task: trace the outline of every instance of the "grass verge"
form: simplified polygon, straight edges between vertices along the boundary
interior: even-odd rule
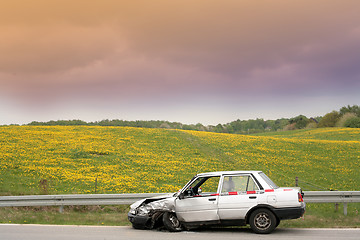
[[[64,209],[62,213],[59,212],[59,207],[10,207],[0,208],[0,223],[29,224],[43,224],[66,225],[95,225],[118,226],[130,225],[127,219],[127,213],[130,207],[126,205],[120,205],[118,206],[64,206]]]

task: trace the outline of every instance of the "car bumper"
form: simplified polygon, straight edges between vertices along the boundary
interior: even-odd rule
[[[306,207],[305,204],[306,203],[302,203],[300,207],[283,208],[273,209],[274,212],[278,218],[282,220],[285,219],[296,219],[301,217],[304,215]]]
[[[128,214],[128,219],[134,226],[138,228],[142,228],[146,229],[148,225],[149,221],[152,218],[148,216],[142,216],[136,215],[129,213]]]

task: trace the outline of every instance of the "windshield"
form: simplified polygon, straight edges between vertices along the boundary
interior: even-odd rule
[[[274,189],[279,188],[269,177],[262,172],[258,174],[265,180],[265,181],[270,187]]]

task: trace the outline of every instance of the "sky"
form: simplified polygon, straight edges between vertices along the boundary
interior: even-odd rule
[[[290,118],[302,114],[308,117],[320,116],[344,106],[360,104],[360,1],[356,0],[195,0],[51,0],[13,0],[0,2],[0,124],[24,124],[36,121],[79,119],[86,121],[99,121],[105,119],[144,120],[162,120],[192,124],[214,125],[233,121],[260,118],[267,119]]]

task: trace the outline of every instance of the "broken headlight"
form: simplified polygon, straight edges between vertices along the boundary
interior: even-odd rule
[[[149,210],[143,205],[139,207],[138,206],[136,213],[138,214],[136,215],[144,216],[149,214]]]

